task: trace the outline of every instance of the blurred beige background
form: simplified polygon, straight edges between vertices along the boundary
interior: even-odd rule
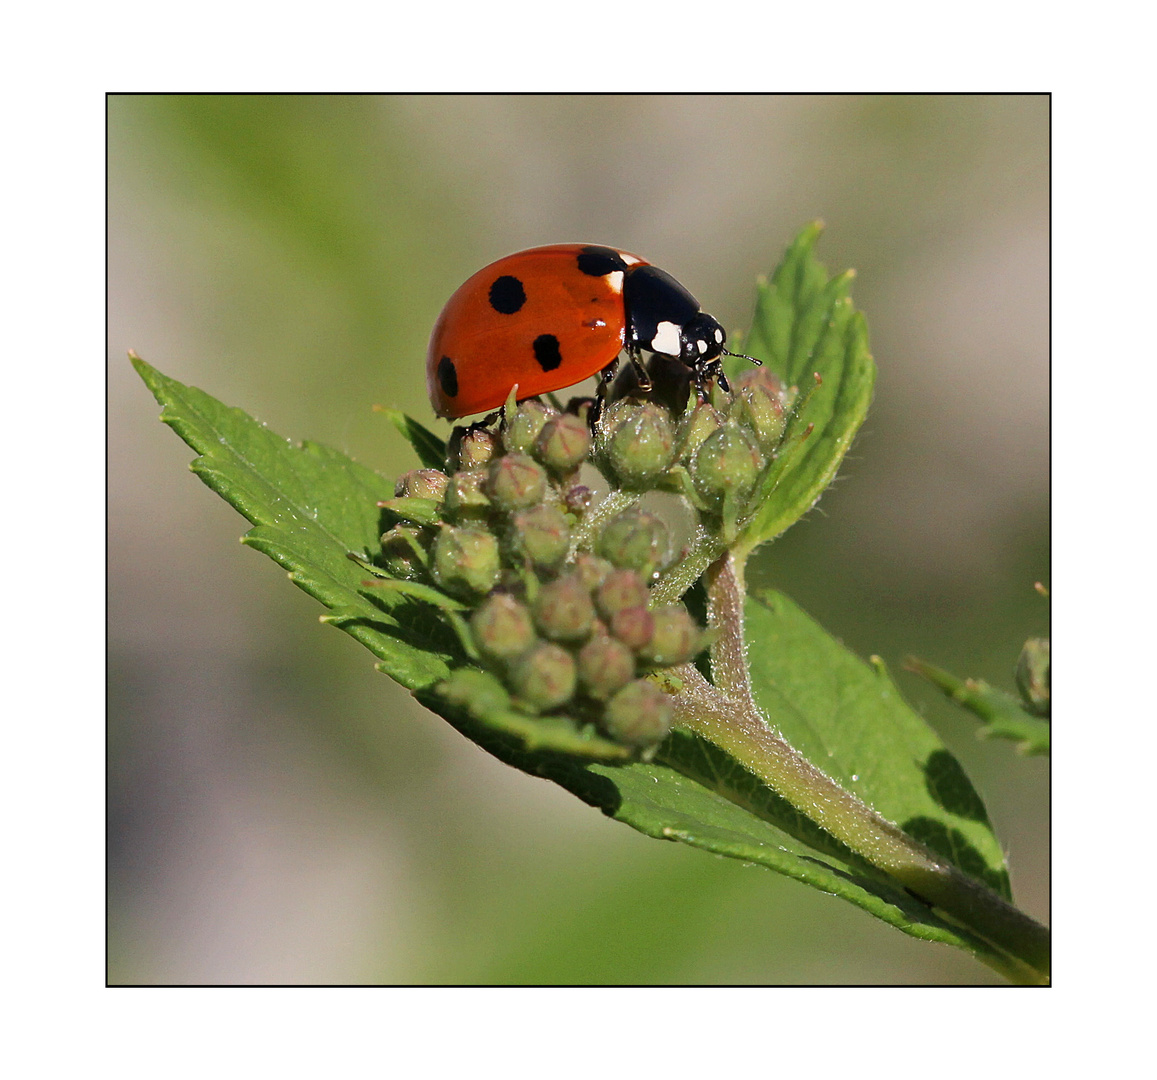
[[[728,327],[747,326],[756,274],[768,272],[801,224],[821,216],[828,224],[819,252],[832,271],[853,265],[880,372],[874,408],[834,487],[810,516],[759,557],[751,579],[782,588],[859,653],[879,653],[895,670],[908,653],[1011,689],[1011,669],[1025,636],[1047,632],[1047,608],[1031,587],[1048,576],[1049,110],[1045,97],[330,96],[326,97],[112,97],[109,110],[109,976],[112,982],[691,983],[995,981],[966,955],[911,940],[842,903],[767,872],[643,838],[548,784],[500,766],[374,671],[369,653],[316,620],[322,610],[265,557],[236,543],[246,523],[186,470],[192,454],[157,418],[158,408],[125,359],[127,349],[292,437],[326,441],[391,476],[410,466],[407,448],[370,406],[395,403],[433,426],[422,381],[425,340],[443,302],[465,277],[493,258],[535,244],[580,240],[633,249],[674,274]],[[974,725],[902,672],[901,687],[934,724],[976,782],[1009,854],[1016,898],[1035,917],[1048,919],[1048,764],[974,739]]]

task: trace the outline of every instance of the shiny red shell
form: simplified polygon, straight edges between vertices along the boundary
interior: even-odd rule
[[[457,418],[496,409],[504,403],[515,384],[519,400],[571,386],[601,371],[617,357],[625,343],[624,269],[614,269],[598,276],[580,269],[580,256],[594,252],[612,252],[625,266],[648,265],[645,259],[617,249],[578,244],[564,244],[533,248],[500,259],[471,276],[449,299],[432,331],[427,358],[427,387],[433,408],[440,417]]]

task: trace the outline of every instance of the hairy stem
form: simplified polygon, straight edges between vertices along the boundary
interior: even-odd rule
[[[719,556],[725,548],[716,535],[701,526],[690,548],[683,557],[674,562],[651,588],[651,606],[660,606],[677,602]]]
[[[718,635],[711,653],[713,686],[690,664],[678,670],[684,686],[677,699],[677,722],[724,750],[806,817],[855,854],[914,893],[1031,968],[1039,979],[1048,971],[1049,945],[1048,931],[993,892],[903,832],[806,760],[768,725],[754,699],[749,678],[743,627],[745,593],[742,564],[726,553],[711,565],[706,575],[709,620]]]
[[[598,501],[575,529],[572,535],[570,553],[572,557],[577,550],[591,550],[595,539],[610,519],[635,504],[639,498],[638,494],[615,488],[606,497]]]

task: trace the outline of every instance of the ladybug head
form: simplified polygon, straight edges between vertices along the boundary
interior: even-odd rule
[[[727,351],[724,347],[726,336],[724,329],[715,318],[704,312],[700,312],[683,325],[681,336],[681,360],[690,365],[704,365]]]
[[[727,384],[717,360],[721,355],[742,357],[761,367],[762,361],[746,354],[732,352],[725,347],[726,334],[719,322],[707,313],[700,312],[686,323],[681,334],[682,360],[698,371],[708,370],[718,372],[723,388],[727,390]]]

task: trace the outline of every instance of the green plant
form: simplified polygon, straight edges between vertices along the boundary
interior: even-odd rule
[[[830,482],[868,410],[875,374],[864,320],[849,298],[851,272],[831,278],[813,256],[819,224],[802,231],[770,280],[760,282],[754,323],[744,345],[765,367],[728,369],[733,392],[661,405],[626,396],[609,407],[591,443],[585,425],[552,401],[508,406],[486,426],[457,430],[449,445],[411,418],[386,410],[412,445],[421,466],[394,483],[325,446],[288,443],[243,413],[164,376],[135,356],[137,370],[164,407],[162,417],[199,455],[191,468],[254,525],[243,540],[272,557],[329,610],[323,618],[369,647],[383,670],[488,752],[514,766],[553,781],[643,833],[761,865],[843,898],[914,937],[955,945],[1017,982],[1048,981],[1048,932],[1012,905],[1005,859],[982,802],[956,760],[922,719],[905,704],[880,659],[859,660],[780,593],[747,593],[744,570],[749,556],[808,512]],[[663,499],[691,517],[686,544],[675,557]],[[594,498],[579,467],[596,468],[611,490]]]

